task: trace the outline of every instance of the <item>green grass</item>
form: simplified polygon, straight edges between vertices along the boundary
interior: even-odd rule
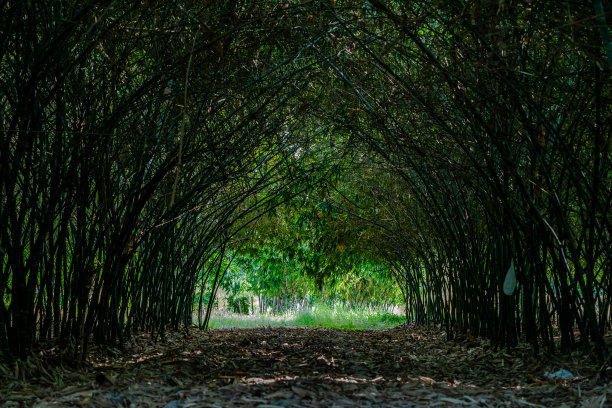
[[[340,307],[316,306],[307,310],[296,313],[288,313],[280,316],[260,315],[242,315],[226,312],[214,311],[209,324],[210,328],[243,328],[266,327],[321,327],[353,330],[376,329],[384,329],[394,327],[404,322],[405,317],[368,309],[363,310],[345,309]]]

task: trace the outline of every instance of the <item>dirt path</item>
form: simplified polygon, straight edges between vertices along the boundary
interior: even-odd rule
[[[89,367],[76,369],[51,364],[49,358],[33,359],[16,367],[1,366],[0,395],[1,406],[68,407],[317,407],[371,406],[380,407],[465,406],[492,407],[508,406],[525,407],[600,407],[611,406],[605,394],[612,394],[612,388],[595,383],[596,366],[588,355],[577,353],[568,358],[536,361],[526,346],[503,352],[494,352],[485,342],[466,338],[462,342],[446,341],[442,332],[433,329],[403,328],[380,331],[348,331],[307,328],[216,330],[205,332],[195,329],[170,335],[164,342],[154,343],[145,336],[137,336],[124,352],[93,350]],[[576,378],[571,381],[550,380],[544,374],[561,368],[569,370]]]

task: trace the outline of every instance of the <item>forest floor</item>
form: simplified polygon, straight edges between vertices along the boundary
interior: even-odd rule
[[[167,408],[208,407],[415,407],[453,406],[476,407],[610,407],[611,385],[605,385],[597,376],[598,366],[591,355],[578,351],[568,356],[535,358],[526,344],[509,350],[495,351],[483,339],[464,338],[459,341],[447,341],[441,330],[418,327],[400,327],[386,330],[356,331],[316,328],[278,328],[199,330],[195,328],[170,334],[162,341],[153,342],[148,335],[137,335],[123,351],[102,348],[92,349],[87,364],[79,368],[54,360],[53,352],[47,351],[20,364],[0,366],[0,407],[163,407]],[[567,369],[575,377],[570,380],[551,379],[545,374]]]

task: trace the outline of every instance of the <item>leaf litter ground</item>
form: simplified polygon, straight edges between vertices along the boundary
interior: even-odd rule
[[[509,350],[495,351],[484,341],[464,336],[460,341],[447,341],[442,331],[430,328],[404,326],[387,330],[353,331],[318,328],[276,328],[199,330],[195,328],[166,335],[164,341],[153,342],[147,334],[137,335],[123,351],[98,348],[91,351],[87,364],[79,368],[69,366],[48,350],[19,364],[0,366],[0,399],[5,407],[155,407],[176,408],[199,407],[348,407],[352,406],[393,407],[438,407],[453,406],[476,407],[611,407],[607,397],[612,391],[597,375],[599,367],[590,354],[579,352],[563,357],[542,357],[536,360],[527,344]],[[571,381],[549,379],[545,374],[562,368],[570,371],[574,377]]]

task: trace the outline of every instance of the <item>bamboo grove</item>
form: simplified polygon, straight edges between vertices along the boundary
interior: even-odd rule
[[[612,45],[608,21],[612,18],[601,2],[460,1],[426,2],[356,1],[221,1],[133,2],[69,1],[4,2],[0,16],[0,280],[0,348],[5,356],[26,356],[36,343],[54,338],[84,358],[89,340],[121,345],[132,332],[143,329],[162,336],[165,329],[196,323],[205,328],[215,291],[233,256],[269,211],[301,195],[324,191],[320,198],[326,209],[345,216],[323,218],[330,243],[376,258],[393,270],[407,303],[406,316],[418,322],[442,322],[450,336],[467,331],[491,338],[498,346],[511,346],[524,336],[537,351],[543,346],[554,352],[557,329],[564,352],[578,343],[594,345],[601,359],[608,357],[603,335],[610,325],[612,241],[611,90]],[[510,266],[516,271],[516,288],[508,295],[501,289]]]
[[[366,58],[353,67],[354,78],[344,80],[362,102],[359,110],[343,104],[335,116],[350,118],[343,127],[388,164],[385,170],[365,176],[367,194],[380,200],[361,216],[376,221],[385,239],[377,236],[374,243],[386,254],[409,301],[408,316],[418,321],[438,321],[445,324],[450,335],[459,330],[489,336],[499,345],[514,345],[522,334],[538,352],[540,344],[554,351],[554,327],[560,330],[562,350],[576,344],[575,328],[584,344],[593,341],[602,359],[607,351],[602,335],[610,324],[611,264],[610,217],[611,193],[610,42],[609,27],[601,24],[609,15],[597,15],[590,4],[533,2],[448,2],[431,8],[420,5],[387,5],[372,0],[372,10],[377,12],[378,37],[335,12],[337,19]],[[511,264],[516,271],[519,286],[509,297],[501,289]],[[362,77],[368,63],[376,74]],[[346,193],[359,189],[354,184]]]

